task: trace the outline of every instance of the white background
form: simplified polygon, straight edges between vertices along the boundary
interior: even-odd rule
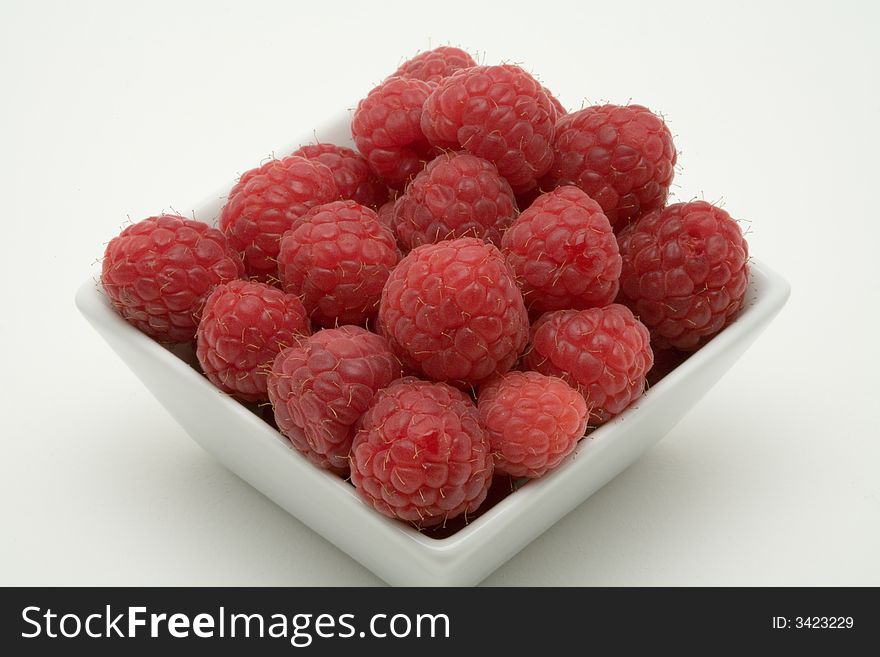
[[[172,207],[182,212],[271,153],[354,103],[406,57],[441,43],[461,44],[485,62],[523,62],[570,107],[602,100],[643,103],[667,116],[681,154],[674,190],[677,199],[721,200],[734,217],[750,221],[751,252],[791,280],[792,301],[749,352],[659,446],[485,580],[491,585],[775,585],[880,584],[880,376],[878,369],[880,109],[878,3],[678,3],[505,2],[492,9],[474,2],[250,2],[30,3],[4,1],[0,5],[0,286],[0,441],[0,584],[93,584],[372,585],[380,580],[236,478],[197,448],[75,311],[72,295],[128,215],[134,220]]]

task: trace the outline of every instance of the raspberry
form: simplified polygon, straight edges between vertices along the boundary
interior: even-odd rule
[[[486,431],[495,459],[495,473],[518,477],[538,478],[558,466],[561,461],[573,451],[586,430],[588,413],[584,397],[561,379],[534,372],[511,371],[492,380],[480,387],[478,403],[481,424]]]
[[[647,328],[635,318],[627,307],[616,303],[602,308],[552,311],[542,316],[532,328],[532,346],[523,362],[528,369],[562,378],[579,390],[585,399],[594,425],[603,423],[622,411],[644,392],[646,373],[651,369],[653,357]]]
[[[723,210],[702,201],[675,204],[648,214],[620,234],[620,248],[623,261],[620,299],[630,307],[651,330],[653,343],[659,348],[672,347],[682,350],[695,350],[729,323],[743,306],[748,276],[748,244],[743,238],[739,225]]]
[[[462,514],[473,513],[485,499],[492,479],[493,461],[488,441],[479,421],[477,409],[463,393],[443,383],[432,383],[408,377],[399,380],[377,394],[372,405],[362,418],[351,449],[351,479],[361,497],[380,513],[425,527],[437,525]]]
[[[562,309],[580,309],[603,306],[612,302],[618,292],[621,261],[616,241],[609,222],[598,204],[577,187],[564,186],[537,198],[532,205],[520,215],[504,236],[502,243],[506,258],[521,285],[528,310],[534,312]]]
[[[422,244],[466,236],[476,237],[500,246],[501,236],[516,216],[516,201],[508,182],[501,177],[493,163],[464,152],[440,154],[408,184],[405,193],[394,207],[395,232],[402,246],[411,249]]]
[[[456,47],[442,46],[422,53],[404,62],[391,77],[412,78],[430,82],[438,82],[442,79],[451,75],[458,70],[475,66],[476,62],[468,53]]]
[[[294,447],[318,466],[341,473],[348,469],[350,449],[357,421],[370,405],[376,392],[403,375],[400,364],[382,337],[357,326],[343,326],[336,329],[321,330],[298,344],[281,352],[275,359],[268,377],[268,390],[278,427],[291,441]]]
[[[242,254],[248,275],[264,282],[273,282],[277,274],[277,259],[281,235],[290,228],[294,220],[304,214],[312,207],[335,200],[338,194],[332,171],[323,164],[297,156],[289,156],[279,160],[272,160],[243,174],[229,194],[227,202],[221,210],[219,224],[233,246]]]
[[[238,278],[245,273],[241,261],[222,233],[202,222],[171,215],[162,215],[149,218],[127,227],[107,245],[103,259],[101,279],[104,290],[115,310],[125,319],[147,335],[164,342],[187,342],[193,339],[206,298],[215,285]]]
[[[563,105],[552,93],[548,88],[544,87],[543,86],[543,90],[556,110],[557,114],[557,120],[568,113],[568,111]]]
[[[351,124],[352,134],[357,146],[375,172],[392,188],[400,191],[435,153],[422,132],[420,121],[425,100],[434,86],[421,80],[392,77],[377,86],[358,105]]]
[[[379,222],[390,230],[394,231],[394,212],[395,200],[390,200],[381,206],[380,206],[377,212]]]
[[[677,156],[671,134],[663,120],[644,107],[637,105],[622,106],[605,105],[588,107],[560,118],[556,125],[556,135],[553,143],[554,161],[548,177],[552,186],[575,184],[600,204],[615,230],[646,213],[665,204],[672,179]]]
[[[400,261],[389,277],[382,294],[379,312],[379,327],[406,366],[430,379],[445,381],[461,386],[477,385],[487,378],[510,369],[528,340],[528,319],[522,296],[510,271],[497,248],[474,238],[460,238],[418,247]]]
[[[376,209],[388,200],[388,190],[384,183],[376,177],[363,157],[352,149],[327,143],[302,146],[292,154],[322,163],[332,171],[339,195],[343,199],[353,200],[363,205]]]
[[[512,65],[477,66],[461,70],[442,80],[425,102],[421,120],[422,130],[432,144],[441,148],[464,149],[495,164],[517,195],[537,186],[537,179],[549,170],[553,162],[552,142],[557,113],[542,85],[524,70]]]
[[[217,286],[208,298],[197,333],[197,357],[206,376],[218,388],[247,401],[263,401],[268,399],[266,379],[268,371],[276,355],[283,349],[296,343],[302,335],[309,335],[310,329],[303,305],[298,298],[263,283],[237,280]]]
[[[297,221],[282,237],[278,262],[278,273],[284,290],[300,296],[312,320],[317,324],[325,327],[341,324],[362,324],[376,316],[383,287],[391,269],[398,263],[399,255],[393,233],[381,225],[375,212],[352,201],[337,201],[315,207]]]

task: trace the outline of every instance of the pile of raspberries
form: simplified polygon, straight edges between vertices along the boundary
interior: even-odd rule
[[[640,105],[601,105],[570,112],[534,77],[516,65],[481,65],[459,48],[439,47],[408,60],[360,101],[351,121],[354,148],[328,143],[312,144],[246,172],[230,191],[216,226],[165,213],[128,226],[106,246],[101,284],[113,307],[129,322],[161,343],[193,343],[202,372],[221,391],[253,405],[270,403],[274,422],[295,449],[315,465],[349,480],[365,502],[381,513],[427,529],[476,514],[494,481],[517,482],[543,476],[561,464],[588,432],[624,411],[657,379],[729,324],[743,305],[748,275],[748,248],[737,222],[724,210],[702,201],[666,205],[678,155],[664,119]]]

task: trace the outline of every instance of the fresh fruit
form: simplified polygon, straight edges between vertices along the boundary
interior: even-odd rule
[[[458,390],[442,383],[432,383],[408,377],[399,380],[376,394],[374,401],[361,420],[351,450],[351,480],[361,497],[374,508],[385,515],[426,527],[442,524],[448,519],[475,512],[487,495],[493,472],[493,459],[487,438],[479,422],[478,412],[471,400]]]
[[[394,210],[395,200],[389,200],[377,209],[378,218],[381,224],[393,231],[394,229]]]
[[[478,407],[481,423],[486,431],[495,460],[495,474],[505,474],[515,477],[537,478],[552,470],[573,451],[587,427],[588,411],[583,396],[562,379],[533,372],[512,371],[493,379],[479,388]]]
[[[425,102],[421,118],[421,128],[432,145],[446,149],[462,149],[493,162],[517,195],[537,186],[537,180],[549,170],[553,162],[552,142],[557,111],[541,84],[520,67],[512,65],[476,66],[459,71],[441,81]]]
[[[743,305],[748,278],[748,246],[738,225],[727,212],[704,201],[675,204],[649,214],[620,234],[620,246],[623,263],[620,300],[629,306],[650,329],[653,343],[659,348],[672,347],[687,351],[695,350],[731,322]]]
[[[412,78],[428,82],[438,82],[458,70],[475,66],[476,62],[468,53],[458,48],[449,46],[441,46],[417,55],[403,63],[391,77]]]
[[[653,353],[649,344],[649,334],[647,328],[635,318],[628,308],[619,304],[613,304],[603,308],[552,311],[545,314],[532,327],[531,346],[524,358],[524,364],[529,369],[561,378],[579,390],[586,400],[592,426],[602,424],[621,412],[644,392],[646,375],[653,365]]]
[[[300,299],[261,282],[236,280],[217,286],[208,298],[197,332],[197,357],[203,371],[209,380],[220,389],[247,401],[268,401],[266,376],[276,355],[283,349],[293,345],[310,332],[309,322]]]
[[[352,120],[351,129],[356,145],[371,167],[388,186],[401,191],[412,177],[420,171],[436,152],[428,142],[421,128],[422,108],[434,85],[418,79],[391,77],[375,88],[359,103]]]
[[[341,477],[350,476],[359,496],[384,515],[414,524],[433,540],[449,537],[532,478],[544,476],[576,453],[580,437],[635,404],[648,385],[690,374],[686,359],[734,319],[743,306],[748,277],[748,247],[735,221],[725,212],[701,201],[666,206],[677,158],[672,136],[662,117],[639,105],[597,105],[569,113],[545,85],[518,65],[480,65],[462,49],[443,45],[406,60],[358,103],[349,126],[354,143],[314,143],[246,172],[231,190],[219,216],[219,231],[179,216],[155,216],[125,230],[107,246],[101,279],[112,306],[127,320],[159,341],[191,368],[200,369],[216,387],[243,402],[271,401],[249,408],[284,435],[304,459]],[[577,458],[595,458],[592,447]]]
[[[545,189],[567,184],[577,185],[601,206],[616,231],[629,222],[665,204],[673,176],[677,155],[670,131],[660,117],[640,105],[602,105],[588,107],[561,117],[557,123],[553,143],[553,165],[542,185]]]
[[[597,203],[576,186],[564,186],[539,197],[516,220],[503,236],[502,249],[521,286],[528,311],[538,313],[550,310],[599,307],[612,303],[618,291],[621,262],[617,243],[608,220]]]
[[[352,201],[338,201],[315,207],[295,222],[282,238],[278,260],[278,275],[284,290],[300,296],[312,321],[323,327],[347,324],[364,324],[376,316],[382,291],[390,272],[398,262],[399,254],[393,233],[381,224],[375,212]]]
[[[340,198],[352,200],[375,210],[388,200],[388,189],[370,168],[366,160],[357,152],[349,148],[327,143],[319,143],[302,146],[291,154],[323,163],[332,171]]]
[[[268,377],[268,391],[279,429],[301,453],[318,466],[341,473],[348,471],[350,450],[356,423],[372,402],[374,394],[403,375],[400,364],[383,338],[360,327],[350,325],[320,331],[277,354]]]
[[[568,111],[561,102],[555,96],[548,88],[544,87],[543,86],[543,90],[556,110],[557,114],[557,119],[560,118],[568,113]]]
[[[516,201],[509,185],[491,162],[465,152],[449,152],[440,155],[430,162],[408,185],[404,194],[395,205],[393,218],[396,235],[401,245],[408,250],[420,245],[466,236],[475,237],[500,245],[501,236],[516,216]]]
[[[449,382],[459,386],[475,386],[492,376],[510,369],[527,343],[528,319],[522,296],[510,271],[497,248],[478,239],[466,237],[417,247],[405,257],[391,273],[382,294],[379,312],[379,327],[405,365],[429,379]]]
[[[233,247],[242,254],[247,275],[264,282],[273,282],[277,274],[277,260],[280,238],[296,219],[315,206],[336,200],[339,194],[331,170],[319,162],[296,156],[289,156],[279,160],[272,160],[243,174],[231,191],[219,217],[219,225]]]
[[[244,272],[240,258],[222,233],[204,223],[173,215],[161,215],[148,218],[127,227],[107,244],[102,264],[101,283],[114,309],[125,319],[144,333],[160,341],[174,343],[192,341],[207,297],[215,285],[239,278]]]

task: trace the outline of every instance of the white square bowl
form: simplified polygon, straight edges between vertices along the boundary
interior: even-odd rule
[[[666,434],[744,352],[785,304],[791,290],[787,282],[771,269],[753,260],[745,308],[733,323],[654,386],[628,410],[591,434],[557,470],[518,489],[458,532],[440,540],[422,534],[407,525],[383,517],[361,501],[350,484],[311,465],[293,449],[282,435],[243,405],[221,392],[183,360],[133,327],[116,314],[93,277],[85,281],[76,294],[76,304],[85,317],[196,442],[230,470],[390,584],[399,585],[475,585],[635,461]],[[351,145],[347,115],[305,139]],[[193,209],[195,218],[213,222],[231,185]],[[292,152],[299,144],[275,151],[280,155]]]

